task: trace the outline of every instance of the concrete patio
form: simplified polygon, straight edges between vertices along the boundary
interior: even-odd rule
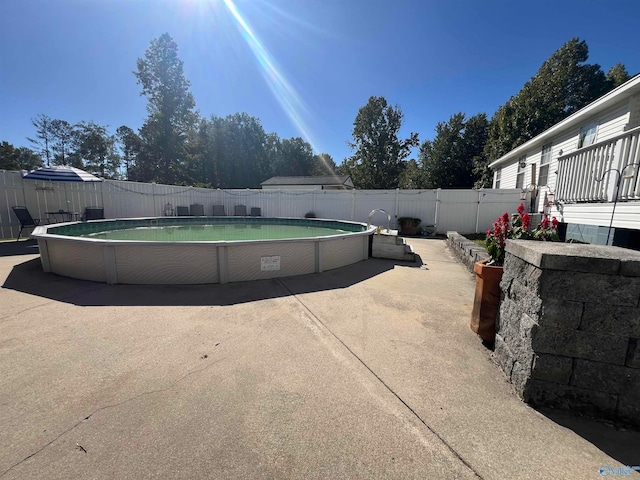
[[[452,257],[443,240],[411,239],[411,243],[423,262],[414,264],[375,259],[321,274],[276,280],[205,286],[112,286],[69,279],[42,272],[33,242],[0,242],[0,479],[278,478],[524,478],[598,478],[602,466],[640,465],[640,433],[564,413],[536,411],[520,401],[468,325],[474,290],[474,277]]]

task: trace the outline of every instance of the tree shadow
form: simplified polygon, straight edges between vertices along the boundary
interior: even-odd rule
[[[274,279],[221,284],[187,285],[132,285],[122,284],[112,285],[63,277],[55,274],[42,272],[40,257],[15,265],[1,287],[78,306],[223,306],[326,290],[343,289],[398,267],[422,268],[424,264],[418,255],[416,262],[404,262],[372,258],[352,265],[321,273]]]
[[[570,412],[546,408],[536,408],[537,411],[555,423],[571,430],[623,465],[628,466],[640,465],[640,456],[638,449],[640,442],[640,430],[627,426],[623,427],[604,420],[577,415]],[[616,468],[616,465],[609,465]]]

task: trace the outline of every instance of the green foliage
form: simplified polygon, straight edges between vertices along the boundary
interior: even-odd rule
[[[274,163],[274,168],[273,175],[282,176],[303,176],[310,175],[316,165],[316,160],[313,154],[311,145],[299,137],[281,140],[278,154]]]
[[[116,146],[120,148],[121,165],[124,169],[124,178],[130,180],[136,176],[134,173],[137,166],[136,164],[137,156],[141,149],[141,141],[138,135],[129,127],[122,125],[116,131]]]
[[[591,65],[584,63],[588,58],[588,47],[585,41],[573,38],[556,51],[549,59],[544,62],[534,77],[524,85],[522,89],[496,111],[490,122],[489,135],[484,154],[491,160],[497,159],[585,106],[610,90],[623,78],[626,71],[620,63],[614,67],[606,77],[598,64]]]
[[[258,118],[252,117],[245,113],[237,113],[224,118],[212,117],[209,122],[206,156],[202,159],[205,163],[205,169],[209,174],[206,179],[211,181],[213,186],[220,188],[256,188],[271,175],[271,171],[266,143],[267,136]]]
[[[104,178],[109,178],[113,179],[120,178],[120,162],[121,158],[117,154],[115,147],[116,138],[108,133],[106,127],[98,125],[93,122],[82,122],[76,126],[74,141],[75,145],[75,152],[81,159],[83,168],[92,173]]]
[[[436,136],[432,142],[428,140],[422,143],[419,153],[419,160],[422,172],[422,187],[427,188],[472,188],[477,178],[474,173],[474,159],[480,158],[487,138],[488,124],[486,115],[482,113],[467,119],[463,113],[456,113],[446,122],[439,122],[436,128]]]
[[[43,164],[42,158],[29,148],[23,147],[16,148],[11,144],[5,141],[0,144],[0,170],[32,170],[41,167]]]
[[[66,121],[59,119],[55,119],[50,122],[52,139],[50,146],[54,155],[53,159],[53,163],[57,165],[66,165],[69,163],[67,158],[71,151],[75,133],[75,126]],[[82,166],[77,164],[71,163],[72,166],[77,167]]]
[[[353,155],[344,161],[340,169],[342,173],[350,175],[356,186],[360,188],[373,189],[398,188],[400,176],[405,166],[404,160],[409,156],[411,147],[418,146],[418,135],[412,132],[408,139],[400,140],[398,135],[402,122],[403,114],[398,106],[390,106],[384,97],[370,97],[368,103],[360,109],[356,117],[352,134],[354,140],[349,146],[355,151]]]
[[[187,180],[190,160],[188,156],[188,139],[192,138],[198,117],[195,111],[195,100],[189,90],[190,83],[184,76],[182,61],[178,58],[177,45],[167,33],[152,41],[143,58],[137,59],[137,70],[133,72],[142,88],[141,94],[148,98],[147,111],[149,116],[141,128],[139,134],[141,142],[137,160],[136,180],[151,181],[173,184]]]
[[[619,63],[610,68],[606,75],[607,81],[609,82],[612,89],[617,87],[621,85],[627,81],[631,78],[629,74],[623,64]]]
[[[314,164],[312,169],[310,175],[316,176],[320,176],[335,175],[338,167],[330,154],[326,153],[322,153],[314,156]]]
[[[501,216],[499,216],[493,224],[491,229],[487,230],[485,243],[488,252],[491,258],[491,265],[499,266],[503,265],[505,253],[506,239],[528,239],[533,238],[529,232],[530,226],[530,215],[526,213],[524,205],[520,204],[518,208],[518,214],[513,219],[512,223],[510,223],[510,217],[507,211]]]
[[[418,164],[415,159],[411,159],[407,161],[406,160],[405,165],[399,178],[399,183],[398,188],[403,189],[420,189],[422,184],[421,180],[422,176],[422,173]]]
[[[521,203],[510,224],[510,217],[508,212],[497,218],[490,229],[486,233],[485,245],[491,258],[490,264],[498,266],[503,265],[505,255],[506,239],[512,239],[532,240],[547,241],[559,241],[558,226],[558,220],[554,217],[544,216],[540,225],[535,230],[530,230],[531,226],[531,220],[529,214],[525,212],[525,206]]]
[[[558,222],[555,216],[550,218],[547,213],[543,218],[540,225],[535,229],[531,232],[532,238],[536,240],[549,241],[558,241],[560,240],[558,232]]]
[[[19,150],[9,143],[4,140],[0,145],[0,170],[21,170],[20,155]]]

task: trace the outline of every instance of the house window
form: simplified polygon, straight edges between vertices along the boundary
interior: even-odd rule
[[[552,144],[550,142],[549,144],[542,146],[542,152],[539,172],[538,181],[538,186],[547,186],[548,182],[549,165],[551,161],[552,148]]]
[[[516,181],[516,188],[521,189],[524,187],[524,183],[526,164],[526,154],[521,156],[518,160],[518,165]]]
[[[591,145],[595,142],[597,127],[597,123],[593,122],[580,128],[578,147],[579,148],[585,147]]]
[[[495,171],[495,184],[494,188],[496,189],[498,189],[500,188],[501,176],[501,169]]]

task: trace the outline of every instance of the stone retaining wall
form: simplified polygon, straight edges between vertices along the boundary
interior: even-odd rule
[[[613,247],[526,241],[508,241],[501,288],[503,297],[498,320],[494,358],[510,379],[517,392],[525,401],[534,405],[567,409],[627,422],[640,427],[640,252]]]
[[[447,243],[454,253],[465,265],[472,273],[474,266],[476,262],[489,257],[488,251],[483,247],[464,237],[456,232],[447,232]]]

